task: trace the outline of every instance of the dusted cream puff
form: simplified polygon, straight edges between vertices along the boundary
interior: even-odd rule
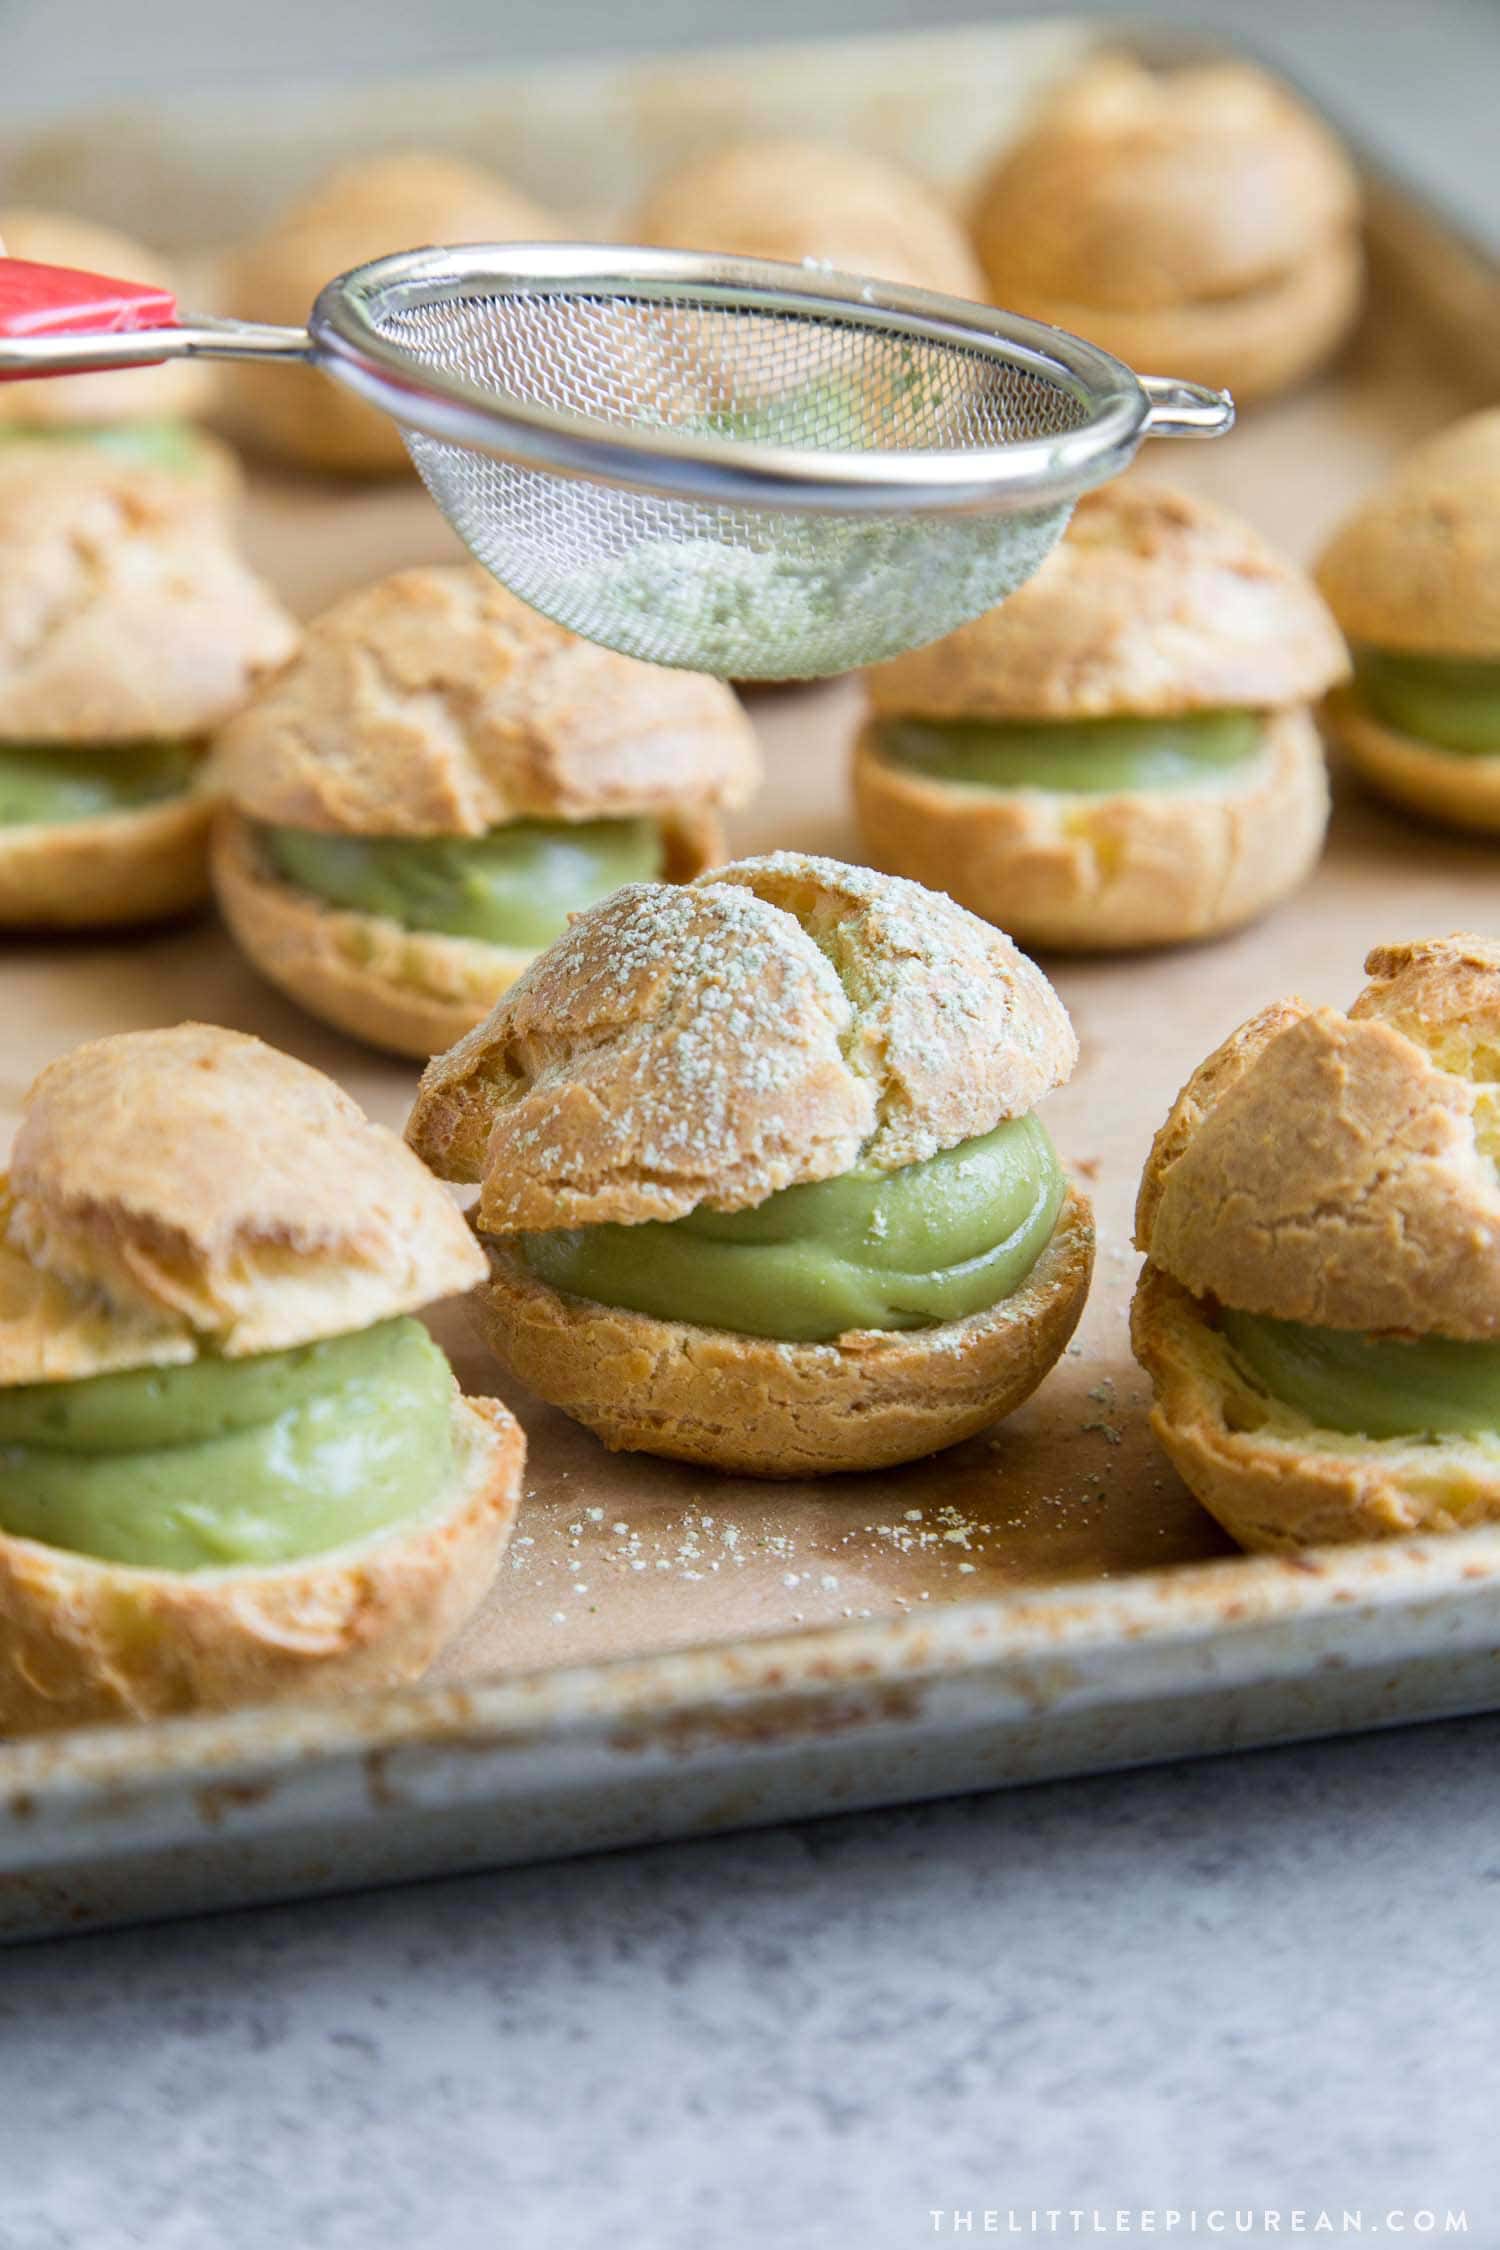
[[[151,921],[199,905],[207,895],[210,800],[202,785],[202,743],[296,645],[296,626],[235,553],[217,497],[188,478],[118,462],[89,447],[0,446],[0,875],[0,929],[79,929]]]
[[[238,489],[238,471],[230,451],[193,427],[191,418],[207,405],[209,373],[205,363],[179,359],[148,367],[0,384],[0,446],[63,440],[96,444],[118,461],[203,478],[227,497]],[[62,213],[28,207],[0,207],[0,255],[176,289],[173,275],[158,256],[129,237]]]
[[[1390,485],[1375,494],[1337,533],[1318,566],[1318,580],[1354,650],[1355,679],[1329,697],[1328,726],[1351,764],[1372,787],[1398,803],[1460,827],[1500,835],[1500,408],[1468,417],[1413,452]]]
[[[217,747],[216,772],[226,803],[215,834],[214,871],[221,907],[243,950],[269,978],[319,1016],[371,1043],[424,1059],[470,1030],[575,913],[630,880],[692,877],[723,854],[718,808],[743,802],[760,776],[753,732],[733,693],[718,682],[647,665],[601,649],[538,615],[475,566],[408,570],[341,600],[310,627],[302,655],[227,727]]]
[[[889,1466],[950,1445],[1003,1417],[1030,1395],[1060,1356],[1084,1306],[1093,1257],[1090,1207],[1066,1178],[1035,1106],[1072,1072],[1077,1042],[1052,987],[1003,935],[921,887],[828,860],[783,854],[731,864],[682,887],[631,885],[578,919],[472,1034],[427,1068],[407,1136],[442,1177],[480,1184],[475,1219],[491,1268],[477,1306],[496,1353],[532,1388],[609,1444],[770,1478]]]
[[[1363,277],[1358,184],[1351,162],[1331,130],[1271,77],[1247,62],[1216,62],[1153,72],[1129,56],[1101,56],[1060,88],[982,182],[973,205],[974,239],[995,302],[1084,335],[1145,372],[1175,374],[1231,390],[1241,403],[1283,389],[1321,364],[1341,341],[1359,309]]]
[[[1500,1519],[1500,1107],[1494,1059],[1500,1048],[1500,942],[1464,935],[1375,949],[1365,963],[1371,981],[1347,1013],[1291,1000],[1264,1008],[1195,1072],[1156,1139],[1139,1194],[1136,1241],[1147,1257],[1132,1310],[1134,1347],[1155,1388],[1154,1429],[1195,1497],[1246,1547],[1276,1549],[1461,1528]]]
[[[973,299],[985,296],[984,279],[956,216],[932,186],[888,160],[833,142],[765,139],[732,143],[692,160],[654,185],[634,216],[633,239],[654,246],[793,262],[817,261],[842,271]]]
[[[556,219],[486,170],[448,157],[409,151],[378,156],[333,172],[279,217],[264,235],[238,249],[223,273],[227,311],[246,320],[302,326],[324,284],[352,268],[389,253],[422,247],[549,239],[561,232]],[[388,417],[312,370],[235,364],[225,368],[224,394],[238,430],[261,449],[303,467],[361,477],[391,477],[410,465],[400,431]]]
[[[0,1734],[155,1717],[395,1683],[416,1676],[485,1595],[514,1519],[525,1449],[518,1425],[496,1401],[462,1398],[445,1357],[413,1314],[479,1279],[485,1263],[453,1203],[403,1146],[322,1075],[242,1034],[191,1024],[94,1041],[48,1067],[26,1095],[8,1180],[0,1180]]]
[[[937,642],[877,667],[867,677],[871,714],[855,743],[854,788],[863,845],[874,864],[933,885],[1033,946],[1078,950],[1132,949],[1218,935],[1262,913],[1305,879],[1320,853],[1329,808],[1323,756],[1309,704],[1349,669],[1337,630],[1311,583],[1240,520],[1191,496],[1133,478],[1083,496],[1067,534],[1033,579],[1003,605]]]

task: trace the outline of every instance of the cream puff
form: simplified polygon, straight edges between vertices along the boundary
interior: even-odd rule
[[[697,157],[654,184],[634,215],[631,237],[647,245],[791,262],[825,264],[841,271],[972,299],[984,297],[984,279],[957,216],[931,186],[894,163],[841,144],[789,139],[758,139],[731,143]]]
[[[786,1478],[888,1466],[946,1447],[1002,1418],[1031,1394],[1063,1352],[1084,1304],[1093,1259],[1090,1206],[1066,1176],[1035,1107],[1073,1068],[1077,1047],[1066,1013],[1045,978],[1003,935],[919,886],[825,859],[782,854],[734,863],[680,887],[633,884],[579,918],[475,1031],[427,1068],[407,1132],[412,1145],[443,1178],[480,1184],[474,1217],[490,1266],[476,1305],[495,1352],[525,1383],[618,1449],[647,1451],[727,1471]]]
[[[1317,566],[1320,585],[1354,650],[1355,680],[1329,697],[1328,727],[1353,768],[1375,789],[1397,803],[1459,827],[1500,835],[1500,408],[1468,417],[1413,452],[1390,485],[1378,492],[1340,528]]]
[[[1001,606],[939,641],[877,667],[866,676],[871,710],[854,748],[854,792],[863,847],[875,864],[934,886],[1038,948],[1119,951],[1216,936],[1261,914],[1305,879],[1320,854],[1329,808],[1323,757],[1310,703],[1349,669],[1338,631],[1311,583],[1241,520],[1186,494],[1133,478],[1084,496],[1063,539],[1032,580]]]
[[[1268,74],[1245,62],[1216,62],[1153,72],[1129,56],[1101,55],[1058,90],[982,182],[972,206],[975,243],[994,301],[1088,337],[1137,368],[1226,387],[1242,402],[1268,395],[1302,378],[1330,356],[1357,316],[1363,281],[1359,187],[1352,164],[1332,131]]]
[[[223,287],[229,313],[253,321],[302,326],[323,286],[345,271],[388,253],[422,247],[550,239],[560,232],[557,220],[487,170],[448,157],[412,151],[378,156],[332,173],[283,213],[263,235],[237,250],[224,266]],[[236,429],[257,448],[305,468],[359,477],[391,477],[409,467],[401,432],[389,418],[317,372],[293,367],[259,368],[245,364],[225,368],[224,395]]]
[[[217,500],[188,478],[114,461],[90,448],[0,447],[0,885],[0,929],[73,930],[149,921],[185,911],[207,897],[210,803],[201,775],[203,742],[296,645],[296,627],[265,586],[240,562]]]
[[[719,808],[743,802],[760,776],[753,732],[733,693],[718,682],[657,668],[603,650],[538,615],[476,566],[408,570],[342,599],[310,627],[301,656],[225,729],[216,749],[216,778],[226,802],[215,832],[214,877],[222,910],[243,950],[268,978],[326,1021],[376,1045],[425,1059],[471,1029],[576,912],[633,879],[687,879],[723,855]]]
[[[486,1593],[514,1520],[525,1449],[518,1425],[495,1400],[467,1400],[416,1312],[475,1283],[485,1263],[453,1203],[403,1146],[322,1075],[243,1034],[192,1024],[94,1041],[48,1067],[26,1095],[7,1180],[0,1180],[0,1734],[168,1716],[394,1683],[418,1675]]]
[[[1294,1000],[1270,1005],[1230,1037],[1192,1076],[1156,1139],[1141,1186],[1136,1241],[1147,1256],[1132,1309],[1134,1347],[1154,1386],[1156,1435],[1194,1494],[1243,1546],[1273,1549],[1465,1528],[1500,1519],[1500,1115],[1493,1059],[1500,1045],[1500,943],[1463,935],[1375,949],[1365,964],[1371,981],[1347,1013]]]
[[[163,469],[204,480],[225,497],[234,497],[239,483],[237,466],[229,450],[194,427],[192,418],[207,407],[209,376],[205,363],[182,359],[141,368],[0,384],[0,445],[65,441],[94,444],[125,465]],[[133,238],[62,213],[26,206],[0,207],[0,255],[176,289],[174,277],[163,261]]]

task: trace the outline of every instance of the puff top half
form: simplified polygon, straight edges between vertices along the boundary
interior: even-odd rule
[[[1187,1289],[1245,1310],[1323,1327],[1486,1339],[1500,1329],[1500,940],[1461,934],[1373,950],[1365,965],[1371,980],[1347,1013],[1292,1000],[1272,1005],[1235,1032],[1190,1079],[1152,1147],[1137,1208],[1137,1246]]]
[[[1318,583],[1350,639],[1390,650],[1500,660],[1500,408],[1492,408],[1459,421],[1410,453],[1391,482],[1372,495],[1339,529],[1318,564]]]
[[[654,185],[634,216],[633,238],[652,245],[793,262],[815,257],[845,271],[969,298],[983,298],[984,280],[958,218],[930,185],[894,163],[843,145],[793,139],[757,139],[731,143],[688,162]]]
[[[186,1024],[171,1029],[118,1035],[82,1045],[44,1070],[27,1093],[0,1210],[0,1384],[80,1377],[121,1367],[178,1363],[207,1350],[233,1357],[287,1348],[370,1325],[471,1287],[484,1265],[457,1208],[397,1136],[369,1122],[354,1102],[322,1074],[251,1037],[210,1026]]]
[[[255,819],[331,833],[473,836],[521,817],[578,820],[740,803],[760,776],[754,733],[733,692],[718,681],[654,667],[597,647],[530,609],[476,566],[415,569],[388,577],[337,602],[309,627],[301,656],[225,729],[216,748],[217,779],[230,800]]]
[[[444,1177],[481,1182],[479,1223],[492,1233],[677,1218],[702,1205],[727,1211],[755,1205],[777,1190],[865,1166],[886,1171],[922,1159],[1027,1111],[1073,1069],[1077,1045],[1064,1009],[1044,977],[1002,933],[921,885],[824,859],[784,852],[719,868],[685,886],[630,885],[577,919],[476,1030],[428,1067],[407,1132],[414,1147]]]
[[[1188,493],[1133,477],[1083,496],[1065,535],[1032,579],[998,607],[935,643],[875,667],[866,677],[872,705],[880,716],[937,719],[1068,719],[1228,708],[1272,708],[1312,700],[1348,673],[1342,639],[1322,598],[1304,573],[1274,550],[1243,520]]]
[[[232,546],[216,484],[115,462],[91,448],[25,446],[0,449],[0,707],[0,740],[101,743],[202,736],[218,726],[296,645],[297,628],[270,592],[242,563]]]
[[[975,239],[993,287],[1009,289],[1021,305],[1031,295],[1095,306],[1151,310],[1250,291],[1276,283],[1356,219],[1359,199],[1355,171],[1334,134],[1277,81],[1251,64],[1227,61],[1154,72],[1129,55],[1100,55],[1056,91],[1018,142],[1002,154],[974,198]]]

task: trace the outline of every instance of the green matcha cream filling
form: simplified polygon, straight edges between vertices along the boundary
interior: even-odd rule
[[[127,466],[166,469],[178,474],[201,475],[210,457],[209,450],[192,423],[170,419],[91,424],[14,424],[0,431],[0,442],[86,444]]]
[[[1500,1345],[1430,1336],[1409,1340],[1313,1327],[1225,1308],[1220,1316],[1222,1330],[1241,1363],[1274,1398],[1296,1409],[1318,1427],[1375,1438],[1476,1437],[1500,1433]]]
[[[1083,794],[1210,790],[1238,777],[1263,749],[1263,722],[1255,711],[1229,710],[1164,717],[1124,717],[1062,721],[964,722],[888,721],[880,725],[876,741],[881,755],[891,763],[936,781],[999,792],[1038,790]]]
[[[1406,654],[1366,647],[1355,651],[1356,686],[1368,710],[1391,729],[1437,748],[1461,754],[1500,756],[1500,662]]]
[[[277,1566],[354,1543],[422,1512],[444,1493],[452,1474],[452,1378],[446,1359],[420,1322],[405,1318],[296,1349],[236,1361],[207,1356],[186,1364],[0,1390],[0,1529],[107,1562],[174,1571]]]
[[[191,784],[196,760],[184,745],[167,743],[102,749],[0,744],[0,826],[60,825],[138,810],[184,793]]]
[[[724,1213],[701,1208],[676,1221],[598,1226],[518,1236],[514,1245],[530,1271],[558,1291],[665,1319],[792,1342],[823,1342],[851,1329],[906,1330],[956,1320],[990,1306],[1019,1289],[1053,1235],[1066,1192],[1066,1181],[1044,1126],[1029,1115],[896,1172],[856,1170],[833,1179],[781,1190],[750,1209]]]
[[[392,920],[408,929],[473,939],[501,947],[530,951],[549,945],[566,927],[570,915],[599,901],[626,883],[656,879],[662,871],[664,855],[660,828],[647,818],[572,822],[516,821],[474,838],[437,837],[413,838],[320,833],[281,825],[260,828],[261,845],[276,875],[336,907]]]

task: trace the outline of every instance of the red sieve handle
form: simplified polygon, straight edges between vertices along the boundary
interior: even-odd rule
[[[177,301],[167,288],[19,259],[0,257],[0,340],[25,340],[88,334],[124,334],[172,326],[177,321]],[[35,379],[44,369],[0,369],[0,380]],[[133,359],[128,364],[154,364]]]

